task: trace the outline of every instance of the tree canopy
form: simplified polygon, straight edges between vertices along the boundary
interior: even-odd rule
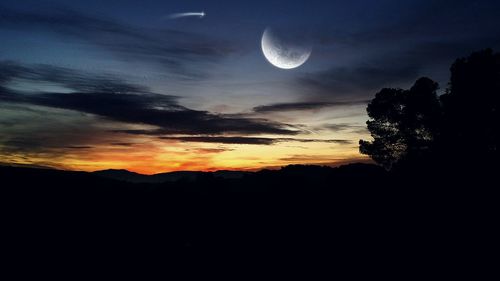
[[[437,96],[438,84],[429,78],[419,78],[409,90],[385,88],[378,92],[367,108],[368,117],[367,126],[373,138],[373,141],[360,140],[360,152],[371,156],[374,161],[389,169],[399,166],[420,166],[437,160],[441,163],[457,165],[457,161],[490,162],[498,157],[499,127],[498,109],[500,90],[500,55],[489,49],[472,54],[466,58],[460,58],[451,66],[451,79],[445,95]]]
[[[415,83],[413,87],[409,90],[386,88],[377,93],[375,97],[369,104],[367,110],[370,120],[366,122],[374,141],[360,141],[360,152],[369,155],[377,162],[387,168],[391,168],[395,164],[405,159],[417,159],[425,156],[432,147],[433,142],[438,133],[438,125],[440,121],[441,114],[439,101],[436,92],[438,88],[438,84],[428,78],[420,78]]]

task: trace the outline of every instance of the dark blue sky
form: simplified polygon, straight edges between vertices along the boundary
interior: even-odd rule
[[[165,58],[165,54],[156,54],[157,50],[149,50],[148,54],[131,56],[127,48],[148,48],[149,41],[141,42],[142,38],[126,38],[118,32],[111,34],[106,29],[115,25],[124,30],[131,28],[136,32],[150,36],[156,47],[163,41],[175,45],[174,40],[180,40],[185,44],[206,44],[207,48],[221,48],[214,68],[214,58],[207,54],[203,59],[184,67],[192,75],[204,76],[209,72],[215,81],[231,76],[232,80],[247,83],[273,81],[288,81],[304,75],[315,75],[316,71],[338,71],[342,68],[349,79],[362,79],[356,69],[365,67],[390,69],[388,75],[398,72],[402,77],[384,78],[370,90],[389,84],[391,79],[397,85],[414,80],[418,75],[427,75],[446,83],[448,66],[453,59],[477,49],[497,46],[499,30],[498,17],[500,5],[497,1],[247,1],[51,1],[2,1],[3,19],[0,32],[4,43],[0,48],[0,58],[5,59],[54,64],[87,69],[96,68],[103,71],[118,71],[135,76],[148,76],[154,85],[163,80],[156,71],[155,57],[159,61]],[[263,30],[268,26],[281,28],[284,32],[304,36],[314,44],[314,51],[309,62],[298,70],[284,75],[267,65],[260,53],[259,44]],[[168,14],[185,11],[204,11],[208,14],[204,19],[187,18],[172,20],[164,19]],[[162,34],[161,30],[177,31],[189,33],[190,37]],[[141,75],[126,70],[129,63],[141,70]],[[75,22],[67,22],[69,13],[76,13]],[[110,47],[112,43],[125,45],[122,49],[116,46]],[[346,81],[341,83],[366,83],[363,81]],[[187,57],[173,60],[189,60]]]
[[[283,135],[319,140],[335,139],[345,144],[366,136],[366,131],[360,130],[366,120],[365,104],[382,87],[409,87],[418,77],[427,76],[439,82],[443,92],[446,87],[451,63],[457,58],[487,47],[498,50],[500,45],[500,1],[492,1],[235,1],[19,1],[3,0],[0,4],[0,104],[0,130],[4,136],[0,141],[0,149],[17,155],[44,151],[46,135],[40,133],[53,121],[48,120],[42,124],[30,122],[34,117],[11,108],[44,107],[48,116],[58,110],[68,110],[64,118],[75,118],[93,128],[92,122],[119,122],[116,128],[107,131],[127,133],[130,138],[145,135],[170,139],[182,135],[182,142],[191,143],[191,136],[204,137],[195,141],[225,144],[233,142],[266,145],[284,141]],[[268,63],[262,54],[260,44],[262,33],[269,26],[285,36],[312,45],[312,54],[304,66],[291,70],[281,70]],[[51,146],[84,147],[96,144],[77,134],[64,142],[59,139]],[[174,12],[206,12],[205,18],[190,17],[175,19],[167,18]],[[101,108],[102,103],[117,103],[119,110]],[[30,132],[35,136],[28,142],[22,138]],[[88,113],[98,119],[82,121]],[[4,124],[20,123],[16,130]],[[262,134],[274,140],[255,139]],[[354,151],[354,147],[344,147],[344,151]],[[221,136],[234,137],[225,141]],[[112,99],[104,95],[115,94]]]

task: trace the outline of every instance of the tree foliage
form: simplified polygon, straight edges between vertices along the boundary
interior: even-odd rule
[[[367,110],[370,120],[366,122],[374,141],[360,141],[360,152],[369,155],[377,162],[387,168],[391,168],[396,163],[402,160],[411,158],[416,159],[424,156],[431,149],[432,143],[438,133],[438,125],[440,121],[440,107],[436,92],[438,85],[437,83],[428,78],[420,78],[411,89],[407,90],[386,88],[381,90],[369,104]]]
[[[498,109],[500,90],[500,55],[488,49],[457,60],[451,67],[451,79],[446,93],[438,98],[437,94],[438,84],[428,78],[419,78],[409,90],[385,88],[378,92],[367,108],[369,119],[367,126],[374,141],[360,140],[360,152],[371,156],[376,162],[389,169],[397,165],[421,166],[437,160],[448,165],[456,165],[456,161],[473,161],[487,164],[498,157],[499,114]]]
[[[451,68],[451,78],[447,93],[441,97],[445,119],[443,130],[445,131],[442,149],[450,154],[455,154],[459,152],[461,158],[471,161],[489,161],[498,157],[499,132],[500,128],[498,111],[500,92],[500,54],[494,52],[490,49],[474,53],[466,58],[457,59]]]

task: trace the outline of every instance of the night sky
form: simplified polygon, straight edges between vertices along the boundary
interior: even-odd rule
[[[0,5],[0,162],[90,171],[112,168],[148,173],[184,170],[256,169],[294,164],[340,165],[344,163],[369,161],[358,150],[358,139],[370,139],[365,123],[367,104],[382,87],[410,87],[418,77],[426,76],[439,82],[443,94],[449,79],[449,67],[455,59],[485,48],[500,49],[500,1],[362,1],[358,0],[344,1],[124,1],[19,1],[1,0]],[[310,45],[312,49],[309,59],[299,68],[284,70],[271,65],[262,54],[261,44],[262,32],[268,27],[291,42]],[[203,12],[206,16],[171,18],[174,13]]]

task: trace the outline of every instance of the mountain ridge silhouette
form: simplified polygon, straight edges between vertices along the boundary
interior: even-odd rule
[[[251,172],[240,171],[224,170],[218,170],[213,172],[195,171],[179,171],[165,172],[148,175],[135,172],[124,169],[105,169],[107,170],[102,170],[91,172],[92,174],[96,174],[103,177],[137,183],[153,183],[174,182],[180,180],[195,181],[199,177],[206,174],[211,174],[217,177],[238,179]]]
[[[85,190],[86,189],[92,190],[99,186],[105,189],[112,189],[116,187],[125,187],[140,190],[151,188],[171,187],[171,189],[181,192],[186,191],[194,191],[201,192],[218,190],[219,191],[271,191],[286,190],[291,191],[326,190],[333,186],[361,186],[367,184],[370,180],[379,181],[387,177],[388,172],[378,165],[358,163],[335,167],[308,165],[293,165],[285,166],[278,170],[272,170],[264,169],[256,172],[223,170],[212,172],[190,171],[183,171],[160,173],[152,175],[145,175],[122,169],[111,169],[92,172],[62,170],[0,165],[0,174],[7,186],[22,186],[31,188],[42,185],[47,189],[58,187],[62,187],[66,190],[73,188]]]

